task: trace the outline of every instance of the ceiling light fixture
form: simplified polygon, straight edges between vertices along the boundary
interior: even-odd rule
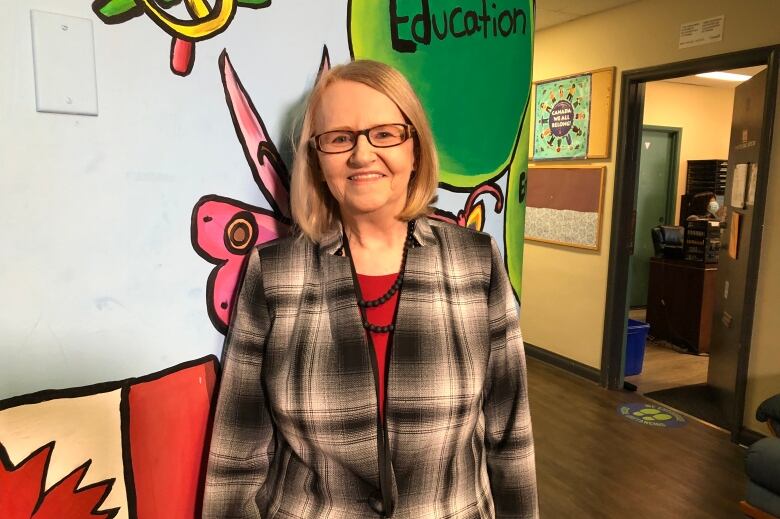
[[[696,74],[697,77],[707,78],[728,81],[738,82],[745,81],[751,78],[752,76],[742,74],[738,74],[726,72],[708,72],[706,73]]]

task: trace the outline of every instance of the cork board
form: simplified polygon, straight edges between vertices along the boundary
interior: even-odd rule
[[[525,240],[557,244],[579,248],[599,250],[603,207],[604,180],[605,166],[563,166],[559,167],[529,167],[527,184]]]

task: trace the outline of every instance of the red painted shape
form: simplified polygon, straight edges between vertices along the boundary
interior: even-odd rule
[[[47,491],[40,506],[30,519],[90,519],[94,518],[107,519],[116,515],[116,510],[101,512],[94,512],[103,501],[110,491],[113,482],[102,482],[76,490],[89,467],[89,462],[76,469]]]
[[[189,74],[192,69],[194,58],[194,44],[193,42],[177,38],[174,38],[171,56],[171,70],[178,75],[185,76]]]
[[[44,479],[48,461],[53,447],[53,442],[39,449],[25,460],[15,467],[0,463],[0,517],[7,519],[30,519],[43,489]]]
[[[44,486],[50,456],[54,446],[54,441],[41,447],[16,466],[10,466],[3,447],[0,443],[0,479],[0,518],[8,519],[109,519],[115,516],[118,509],[99,511],[100,506],[110,492],[114,479],[108,480],[78,488],[91,463],[87,461],[44,492]]]
[[[203,364],[172,373],[153,381],[131,385],[129,393],[129,425],[131,457],[138,519],[178,518],[199,516],[199,504],[205,467],[204,458],[208,442],[211,399],[216,381],[216,361],[212,359]]]

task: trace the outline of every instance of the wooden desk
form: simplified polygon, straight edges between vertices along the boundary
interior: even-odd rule
[[[651,327],[649,333],[655,337],[690,349],[699,353],[709,353],[717,272],[717,264],[704,264],[678,260],[651,258],[650,266],[647,314],[646,318]]]

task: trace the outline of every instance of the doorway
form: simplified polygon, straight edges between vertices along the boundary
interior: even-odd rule
[[[629,304],[631,309],[644,309],[647,305],[650,260],[655,254],[651,231],[655,226],[674,225],[675,203],[677,192],[677,176],[682,128],[643,125],[639,154],[640,154],[638,187],[637,191],[636,228],[641,231],[635,234],[634,252],[630,259]]]
[[[774,120],[778,64],[777,47],[769,47],[633,71],[624,72],[622,79],[615,189],[612,219],[612,231],[602,366],[602,384],[612,389],[621,389],[624,384],[623,367],[625,352],[627,316],[632,296],[630,290],[631,256],[640,243],[635,238],[640,216],[636,211],[640,184],[640,165],[645,88],[647,83],[704,72],[767,65],[766,79],[759,102],[753,102],[754,111],[759,113],[768,124]],[[731,299],[738,308],[739,322],[732,322],[730,328],[734,331],[724,347],[732,365],[730,370],[721,370],[717,384],[710,380],[705,384],[727,416],[727,428],[736,442],[743,434],[742,421],[755,296],[761,240],[761,232],[747,232],[742,243],[743,280],[740,285],[741,296]],[[758,170],[754,204],[751,209],[751,228],[758,229],[762,226],[767,182],[767,167],[771,145],[771,131],[762,131],[757,134],[753,133],[755,160]],[[722,294],[722,285],[717,285],[717,293]],[[729,312],[722,310],[722,314],[732,316]],[[714,312],[709,317],[721,315]]]

